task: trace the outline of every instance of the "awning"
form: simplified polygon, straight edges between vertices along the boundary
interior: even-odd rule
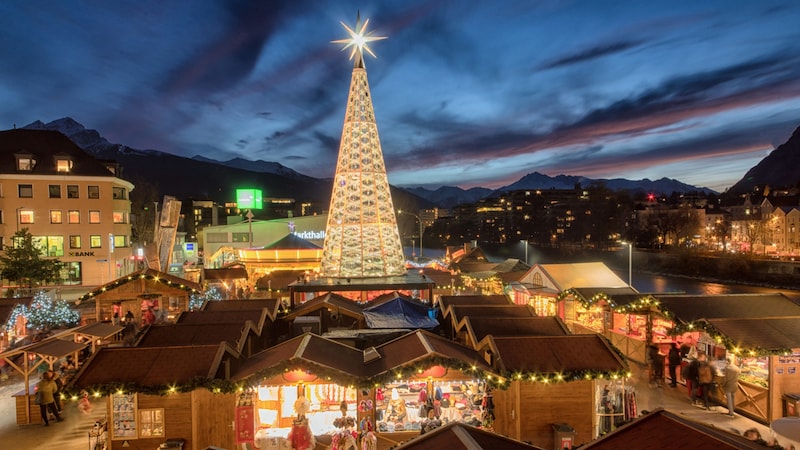
[[[62,340],[58,339],[54,339],[37,344],[33,344],[27,347],[25,350],[30,353],[35,353],[46,357],[61,358],[81,350],[89,345],[89,342],[78,343],[71,341]]]
[[[379,328],[428,329],[434,328],[439,325],[438,321],[429,315],[430,308],[420,304],[399,297],[395,299],[363,310],[363,314],[368,328],[374,329]]]
[[[74,333],[96,338],[106,339],[115,335],[125,329],[125,327],[120,325],[115,325],[105,322],[97,322],[75,329]]]

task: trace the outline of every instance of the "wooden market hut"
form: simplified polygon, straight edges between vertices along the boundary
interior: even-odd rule
[[[233,430],[229,425],[234,421],[234,407],[237,396],[232,384],[225,382],[240,359],[237,352],[224,342],[214,345],[159,347],[133,347],[103,348],[89,359],[66,387],[74,394],[83,389],[106,397],[106,413],[109,435],[108,450],[121,449],[141,450],[157,448],[168,439],[180,438],[186,442],[184,448],[205,448],[233,441]],[[216,411],[212,415],[206,411]]]
[[[485,306],[481,305],[451,305],[447,311],[447,318],[442,324],[445,334],[455,338],[456,334],[456,330],[463,319],[468,316],[477,317],[537,317],[531,306],[515,305],[507,303],[503,305],[489,305]]]
[[[742,370],[739,380],[735,407],[737,411],[765,424],[771,423],[775,420],[792,414],[786,402],[795,403],[786,396],[800,393],[800,335],[800,315],[781,317],[732,318],[705,319],[694,322],[693,328],[703,330],[703,341],[709,340],[715,343],[711,354],[720,354],[719,346],[725,349],[726,355],[735,357]],[[718,389],[713,395],[719,403],[725,404],[725,395]],[[689,328],[682,325],[681,330]]]
[[[329,292],[298,305],[281,319],[290,324],[291,336],[297,336],[306,332],[314,332],[318,334],[323,334],[332,329],[338,328],[355,329],[361,329],[366,327],[361,304],[333,292]]]
[[[421,435],[394,447],[394,450],[420,450],[439,449],[462,450],[485,449],[521,450],[542,450],[543,448],[509,438],[477,427],[469,426],[456,422],[452,422],[430,432]]]
[[[627,365],[606,339],[597,334],[585,335],[514,337],[500,337],[488,336],[479,343],[478,349],[492,366],[494,371],[507,380],[507,388],[493,390],[495,412],[494,431],[510,438],[529,442],[544,448],[555,448],[557,433],[553,428],[554,423],[564,423],[575,432],[569,448],[583,444],[637,415],[630,393],[623,382],[629,375]]]
[[[792,355],[800,349],[800,331],[794,318],[800,318],[800,305],[781,293],[704,295],[669,294],[607,295],[600,290],[591,298],[600,299],[596,303],[608,318],[603,323],[604,334],[627,358],[644,363],[646,347],[651,344],[659,345],[661,354],[667,354],[669,343],[684,344],[706,352],[711,362],[733,355],[742,368],[737,403],[738,410],[763,423],[782,417],[782,395],[800,391],[800,386],[788,372],[793,363]],[[724,396],[717,392],[717,401],[723,403]],[[776,372],[780,367],[786,372],[780,374]],[[585,292],[574,298],[585,298]],[[689,364],[685,358],[682,364]]]
[[[34,343],[13,349],[0,354],[0,358],[15,370],[23,375],[23,383],[25,387],[22,391],[14,393],[16,409],[16,425],[38,424],[42,423],[38,405],[34,404],[35,392],[35,385],[31,385],[31,376],[40,371],[42,365],[47,370],[54,370],[56,362],[69,356],[78,362],[80,353],[91,344],[88,341],[80,338],[76,339],[70,329]],[[32,364],[27,363],[34,360]]]
[[[238,300],[216,301],[207,301],[200,309],[203,311],[225,311],[248,310],[261,310],[266,309],[269,317],[274,321],[278,315],[280,304],[279,300],[268,298],[260,298],[256,299]]]
[[[88,301],[95,301],[95,321],[113,321],[115,311],[122,317],[129,311],[133,314],[136,323],[142,323],[143,317],[142,312],[147,310],[149,306],[157,307],[169,319],[173,318],[181,312],[189,310],[189,299],[192,294],[200,294],[202,290],[201,285],[172,275],[151,269],[144,269],[117,279],[97,288],[82,296],[75,303],[79,305]]]
[[[466,346],[475,348],[479,342],[489,335],[497,337],[516,336],[555,336],[571,334],[564,323],[557,317],[498,317],[466,316],[459,323],[456,329],[456,340]]]
[[[573,314],[568,308],[572,304],[564,301],[563,293],[569,289],[584,288],[629,288],[633,292],[637,292],[626,283],[602,262],[589,262],[585,263],[535,264],[519,281],[513,290],[515,304],[523,304],[532,306],[538,315],[559,315],[570,326],[569,317]]]
[[[18,318],[14,313],[19,307],[29,307],[33,299],[31,296],[24,298],[0,298],[0,352],[4,351],[18,340],[24,338],[27,334],[27,319],[21,315]],[[10,323],[13,319],[14,323]]]
[[[234,376],[234,380],[258,385],[256,398],[251,394],[244,394],[239,407],[249,409],[248,416],[258,418],[254,429],[245,430],[245,434],[254,435],[258,445],[263,445],[267,437],[283,439],[294,417],[291,405],[300,394],[312,400],[313,409],[306,416],[315,433],[329,433],[334,418],[340,416],[339,407],[343,401],[347,407],[347,414],[353,416],[358,423],[367,420],[375,426],[378,449],[386,449],[419,434],[419,428],[412,428],[413,423],[419,425],[421,419],[417,414],[421,390],[433,398],[438,390],[448,395],[455,395],[462,383],[473,384],[476,379],[487,375],[491,369],[477,352],[426,331],[414,331],[378,346],[360,350],[314,334],[305,334],[281,343],[249,359]],[[407,412],[390,423],[388,411],[395,401],[401,402]],[[405,428],[395,427],[395,422],[407,424]],[[455,404],[447,410],[457,411]]]
[[[671,326],[670,322],[664,320],[658,313],[657,302],[650,294],[638,293],[635,289],[628,287],[617,288],[585,287],[583,288],[568,288],[559,295],[559,311],[567,326],[575,333],[599,333],[605,335],[628,359],[645,364],[648,345],[652,343],[669,342],[673,339],[666,334]]]
[[[581,447],[587,450],[613,450],[629,448],[641,448],[645,446],[655,448],[757,450],[764,450],[767,446],[722,429],[713,427],[685,418],[677,414],[658,408],[630,423],[626,424],[606,435]]]

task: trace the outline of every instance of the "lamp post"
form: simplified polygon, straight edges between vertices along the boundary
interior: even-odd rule
[[[16,209],[16,231],[19,232],[20,220],[20,211],[23,209],[25,209],[25,207],[19,207],[17,208]]]
[[[632,244],[631,242],[627,242],[627,244],[629,248],[629,258],[628,277],[629,287],[633,288],[632,287]]]
[[[525,240],[521,242],[524,244],[525,251],[524,249],[525,257],[525,263],[528,264],[528,242],[529,241]]]
[[[404,214],[411,215],[415,217],[419,224],[419,234],[420,246],[419,244],[420,253],[419,257],[422,258],[423,254],[423,224],[419,216],[413,213],[405,212],[407,211],[398,210],[399,215],[400,214]]]

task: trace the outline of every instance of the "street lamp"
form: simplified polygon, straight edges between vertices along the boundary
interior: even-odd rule
[[[25,207],[19,207],[17,208],[16,209],[16,231],[19,232],[20,220],[20,211],[23,209],[25,209]]]
[[[632,287],[632,243],[630,242],[623,242],[623,244],[627,244],[629,248],[629,258],[628,277],[628,281],[629,287],[633,288]]]
[[[524,249],[525,257],[525,263],[528,264],[528,242],[527,240],[523,240],[522,242],[524,245],[525,251]]]
[[[420,243],[419,247],[420,249],[420,253],[419,258],[421,259],[423,255],[423,224],[419,216],[415,214],[400,210],[398,210],[399,215],[400,214],[404,214],[411,215],[415,217],[419,224],[419,233]]]

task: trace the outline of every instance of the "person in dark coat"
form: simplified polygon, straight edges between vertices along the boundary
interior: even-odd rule
[[[654,386],[660,387],[664,377],[664,355],[659,352],[658,346],[654,345],[649,345],[648,354],[651,366],[651,381]]]
[[[677,387],[677,367],[679,367],[681,363],[682,359],[680,351],[676,343],[672,342],[668,354],[668,365],[670,380],[670,387]]]

